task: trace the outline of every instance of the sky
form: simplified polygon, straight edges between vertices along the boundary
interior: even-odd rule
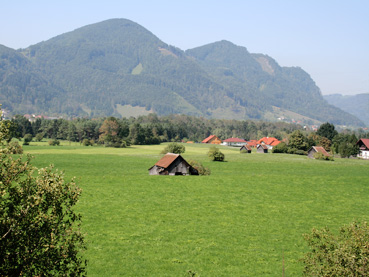
[[[90,24],[113,18],[123,18],[131,20],[143,26],[164,42],[185,50],[222,40],[227,40],[237,45],[246,47],[249,52],[266,54],[276,60],[280,66],[299,66],[309,74],[321,90],[322,94],[332,94],[337,93],[347,95],[363,93],[369,93],[369,0],[352,0],[348,1],[334,0],[207,0],[155,0],[129,0],[105,0],[101,1],[93,0],[0,0],[1,5],[0,16],[0,44],[15,49],[23,48]]]

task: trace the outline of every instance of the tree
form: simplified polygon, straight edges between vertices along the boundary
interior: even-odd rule
[[[80,251],[85,249],[84,237],[80,230],[80,224],[81,216],[73,211],[73,207],[77,202],[81,193],[81,189],[77,187],[74,181],[66,182],[63,173],[58,170],[54,171],[52,167],[39,169],[35,175],[36,168],[30,165],[31,156],[25,157],[21,156],[15,159],[2,149],[0,153],[0,276],[33,276],[84,275],[86,262],[80,255]],[[6,126],[0,121],[0,143],[7,132]]]
[[[23,139],[24,140],[23,145],[29,145],[29,144],[32,140],[33,139],[32,134],[26,134]]]
[[[369,225],[365,222],[361,224],[354,222],[349,225],[342,227],[337,235],[330,232],[329,228],[317,229],[313,229],[311,234],[307,234],[304,236],[310,248],[310,252],[307,253],[303,259],[304,267],[304,274],[307,276],[367,276],[369,264]]]
[[[305,136],[303,134],[300,130],[295,130],[290,136],[288,145],[290,149],[302,150],[306,151],[308,145],[305,140]]]
[[[214,146],[210,148],[208,152],[208,156],[211,161],[224,161],[225,157],[225,156],[219,149]]]
[[[323,124],[322,124],[317,131],[317,135],[328,138],[330,140],[332,140],[338,133],[335,129],[335,125],[327,122]]]
[[[161,154],[171,153],[180,154],[184,153],[185,151],[185,147],[182,145],[178,143],[173,142],[173,143],[168,144],[161,152]]]

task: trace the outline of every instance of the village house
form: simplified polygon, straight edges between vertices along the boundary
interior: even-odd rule
[[[230,146],[234,146],[239,147],[247,144],[246,140],[238,138],[229,138],[225,140],[224,140],[222,144],[225,145]]]
[[[369,139],[363,138],[362,138],[355,144],[359,146],[360,153],[359,151],[358,157],[365,159],[369,159]]]
[[[222,142],[218,137],[214,135],[210,135],[210,136],[203,140],[202,143],[215,144],[221,144]]]
[[[247,145],[243,145],[240,149],[240,152],[243,153],[251,153],[252,151],[251,146]]]
[[[257,144],[262,144],[268,147],[269,150],[273,149],[273,147],[274,147],[280,143],[281,142],[277,139],[273,137],[264,137],[259,140],[258,140]]]
[[[323,148],[325,147],[317,146],[312,146],[308,151],[308,155],[307,155],[308,157],[313,159],[315,158],[314,155],[316,153],[320,153],[327,157],[330,156],[328,152]]]
[[[257,152],[260,153],[268,153],[268,148],[267,146],[263,144],[259,144],[257,147]]]
[[[152,175],[199,175],[197,170],[187,163],[181,155],[172,153],[168,153],[163,157],[153,166],[149,169],[149,174]]]

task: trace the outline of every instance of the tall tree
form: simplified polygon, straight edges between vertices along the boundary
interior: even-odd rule
[[[320,136],[328,138],[330,140],[332,140],[338,133],[335,129],[335,125],[328,122],[327,122],[323,124],[322,124],[317,131],[317,134]]]

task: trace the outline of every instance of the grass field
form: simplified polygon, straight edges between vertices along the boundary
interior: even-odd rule
[[[83,193],[77,208],[83,215],[83,229],[89,246],[85,254],[88,261],[88,276],[189,276],[192,272],[199,276],[281,276],[284,261],[286,276],[299,276],[302,272],[302,265],[299,261],[307,249],[302,236],[313,228],[327,226],[335,230],[340,226],[355,220],[369,220],[368,161],[338,158],[333,162],[311,160],[304,156],[276,154],[240,154],[237,148],[220,148],[226,157],[226,162],[211,162],[207,160],[208,146],[199,144],[187,144],[183,158],[198,160],[211,169],[211,176],[148,176],[148,170],[159,158],[164,145],[150,146],[136,146],[124,149],[67,145],[55,147],[36,145],[24,146],[25,151],[35,156],[33,164],[40,168],[52,163],[57,168],[65,170],[67,178],[76,176]]]

